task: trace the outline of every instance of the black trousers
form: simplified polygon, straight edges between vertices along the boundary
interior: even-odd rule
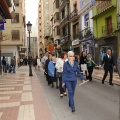
[[[49,86],[51,83],[50,79],[48,74],[46,74],[46,80],[48,83]]]
[[[87,68],[88,70],[88,75],[89,73],[88,78],[90,80],[92,80],[93,66],[91,66]]]
[[[59,84],[60,94],[64,94],[62,93],[66,92],[66,87],[65,85],[63,89],[62,86],[62,77],[59,77]]]
[[[110,75],[109,83],[112,84],[113,76],[113,68],[109,68],[111,69],[105,69],[105,72],[103,77],[102,82],[104,82],[108,74],[109,71]]]

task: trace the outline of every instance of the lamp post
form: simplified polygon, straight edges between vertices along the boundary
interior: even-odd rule
[[[32,71],[32,62],[33,60],[31,55],[30,42],[30,34],[32,25],[29,20],[27,24],[27,28],[29,35],[29,46],[28,57],[29,69],[29,76],[33,76]]]

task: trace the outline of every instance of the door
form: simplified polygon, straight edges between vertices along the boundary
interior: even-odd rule
[[[109,35],[113,32],[112,23],[112,17],[111,16],[107,18],[106,17],[106,22],[107,32],[106,30],[107,34],[108,35]]]

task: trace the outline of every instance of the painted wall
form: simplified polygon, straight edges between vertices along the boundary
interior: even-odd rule
[[[94,19],[94,34],[95,38],[99,38],[102,37],[102,26],[105,26],[106,24],[106,20],[105,19],[110,16],[112,17],[112,23],[115,25],[113,27],[115,31],[117,28],[117,21],[116,17],[117,13],[117,8],[113,8],[111,9],[110,9],[100,14],[95,18]],[[95,16],[97,13],[96,5],[93,9],[94,12],[93,12]],[[116,4],[114,3],[115,1],[115,0],[111,0],[114,1],[113,3]]]

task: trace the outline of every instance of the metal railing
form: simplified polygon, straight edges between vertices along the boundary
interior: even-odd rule
[[[76,8],[70,15],[70,19],[74,18],[74,17],[78,16],[78,10]]]
[[[102,36],[107,36],[112,35],[113,31],[114,33],[115,28],[114,27],[114,23],[113,23],[106,25],[102,26]]]
[[[93,35],[92,28],[90,27],[86,28],[85,29],[80,31],[78,35],[79,39],[82,40],[84,39],[82,38],[86,39],[84,38],[88,38],[92,36]]]
[[[69,22],[69,16],[68,15],[60,21],[60,27],[64,26],[65,24]]]

